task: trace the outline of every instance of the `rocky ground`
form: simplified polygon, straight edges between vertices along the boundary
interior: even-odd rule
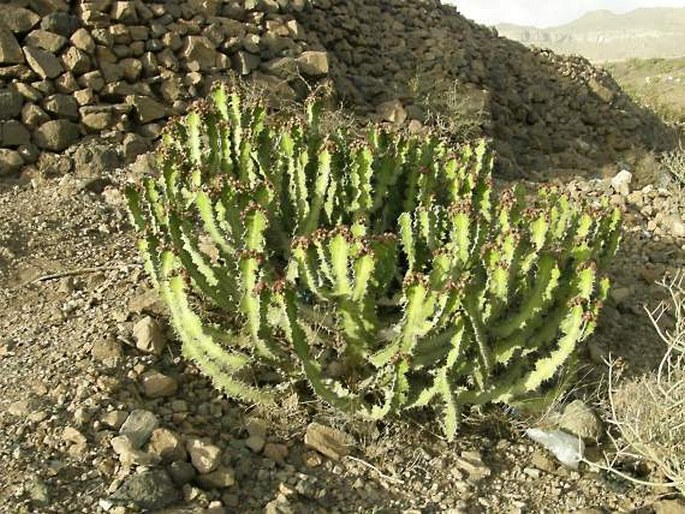
[[[348,513],[355,512],[454,513],[629,512],[684,513],[685,505],[665,496],[666,489],[648,489],[581,466],[577,472],[562,467],[551,455],[523,435],[524,420],[492,410],[468,418],[456,443],[447,444],[425,420],[410,418],[379,424],[344,421],[314,401],[287,393],[277,409],[265,410],[227,400],[179,356],[179,346],[166,326],[165,312],[149,289],[138,258],[118,189],[129,175],[141,172],[141,162],[132,168],[103,167],[98,175],[60,174],[59,168],[78,164],[77,151],[71,151],[47,170],[25,172],[23,180],[0,182],[0,444],[0,512],[191,512]],[[611,272],[616,283],[598,331],[588,346],[583,385],[563,403],[580,396],[585,402],[572,407],[601,413],[596,378],[607,375],[604,360],[609,354],[620,359],[622,372],[628,375],[652,369],[664,351],[643,311],[642,304],[655,305],[663,295],[655,280],[685,265],[685,224],[680,216],[682,199],[673,189],[648,186],[640,190],[618,169],[608,170],[606,179],[572,181],[564,185],[576,195],[607,196],[626,211],[626,239]],[[592,459],[611,449],[606,440],[587,451]],[[589,430],[602,433],[594,414],[588,414]],[[100,148],[88,162],[104,162]],[[642,478],[659,479],[643,469]]]

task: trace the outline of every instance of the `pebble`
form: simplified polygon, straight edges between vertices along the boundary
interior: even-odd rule
[[[177,380],[172,377],[165,375],[158,371],[154,370],[151,370],[144,373],[140,379],[144,394],[150,398],[158,398],[172,396],[175,394],[178,388]]]
[[[129,436],[135,448],[141,448],[149,439],[152,433],[159,423],[158,419],[153,412],[138,409],[131,412],[119,430],[119,434]]]
[[[134,325],[132,334],[136,342],[136,347],[140,350],[146,353],[150,353],[156,355],[161,355],[165,348],[167,343],[160,326],[152,317],[146,316],[139,321]]]
[[[207,474],[217,469],[221,461],[221,448],[196,438],[192,438],[186,441],[186,449],[190,456],[191,461],[196,470],[201,474]]]

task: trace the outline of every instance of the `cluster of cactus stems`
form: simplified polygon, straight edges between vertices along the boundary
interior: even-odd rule
[[[582,206],[551,186],[528,196],[520,186],[494,195],[491,176],[493,157],[484,141],[454,149],[432,136],[408,137],[378,127],[370,128],[365,139],[356,141],[342,132],[321,133],[317,103],[309,102],[301,119],[269,124],[265,107],[241,104],[240,96],[217,86],[209,99],[166,129],[158,155],[159,175],[127,190],[128,207],[141,236],[139,245],[149,274],[169,308],[171,320],[183,344],[183,353],[230,396],[250,402],[273,402],[277,390],[262,382],[256,369],[266,367],[290,378],[305,379],[319,397],[341,411],[379,419],[406,409],[431,406],[439,411],[446,436],[454,437],[464,407],[496,401],[512,405],[536,395],[573,356],[579,343],[592,332],[609,284],[601,272],[619,245],[619,213],[606,205]]]

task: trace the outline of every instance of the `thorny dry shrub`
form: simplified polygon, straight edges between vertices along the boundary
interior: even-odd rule
[[[661,157],[661,163],[668,171],[681,190],[685,187],[685,148],[681,142],[678,148],[664,153]]]
[[[651,462],[671,481],[671,485],[685,495],[685,272],[681,271],[674,278],[660,282],[670,295],[670,301],[664,302],[648,314],[661,339],[667,344],[667,350],[656,372],[625,382],[615,390],[609,385],[612,415],[612,424],[616,426],[625,445],[618,450],[618,457],[637,457]],[[670,317],[669,329],[665,328]]]
[[[414,99],[415,104],[425,111],[425,124],[431,127],[439,133],[460,142],[472,140],[482,136],[483,128],[487,118],[488,102],[487,93],[454,79],[440,79],[426,78],[418,73],[409,81],[409,92]]]

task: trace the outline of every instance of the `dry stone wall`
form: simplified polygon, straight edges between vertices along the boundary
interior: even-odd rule
[[[520,44],[498,37],[495,32],[467,21],[453,8],[433,0],[63,0],[0,0],[0,176],[16,173],[23,166],[61,152],[86,135],[116,142],[126,158],[131,158],[150,147],[169,116],[184,113],[191,101],[205,96],[212,81],[233,72],[266,86],[282,98],[304,97],[310,84],[331,79],[338,96],[359,113],[415,128],[425,121],[426,109],[410,86],[416,78],[435,98],[456,81],[466,86],[474,108],[485,108],[484,131],[496,141],[501,172],[554,168],[595,169],[598,163],[614,161],[622,151],[635,147],[661,148],[670,145],[670,134],[656,117],[634,105],[607,74],[580,58],[561,58],[549,52],[530,50]]]
[[[446,6],[435,0],[312,0],[313,8],[299,13],[298,17],[312,47],[329,51],[331,73],[340,94],[352,105],[364,111],[377,111],[383,116],[393,101],[399,100],[405,112],[398,114],[398,107],[389,110],[395,118],[421,119],[422,111],[409,87],[414,78],[435,88],[455,80],[483,93],[490,120],[485,129],[496,141],[502,170],[512,172],[553,167],[582,169],[597,168],[597,163],[610,162],[631,147],[665,148],[673,143],[672,135],[655,116],[635,105],[620,89],[609,74],[579,57],[560,57],[548,51],[531,50],[518,43],[499,37],[493,30],[475,24],[462,17],[453,6]]]
[[[61,152],[85,135],[111,136],[123,144],[123,151],[129,158],[141,152],[158,136],[166,118],[185,111],[190,101],[205,95],[211,82],[232,72],[252,79],[278,91],[280,95],[296,97],[297,93],[283,76],[286,69],[312,82],[327,75],[328,65],[326,52],[309,51],[299,23],[292,13],[305,8],[305,0],[187,0],[141,1],[94,0],[88,1],[37,0],[0,0],[0,176],[14,173],[24,165],[36,162],[44,152]]]

